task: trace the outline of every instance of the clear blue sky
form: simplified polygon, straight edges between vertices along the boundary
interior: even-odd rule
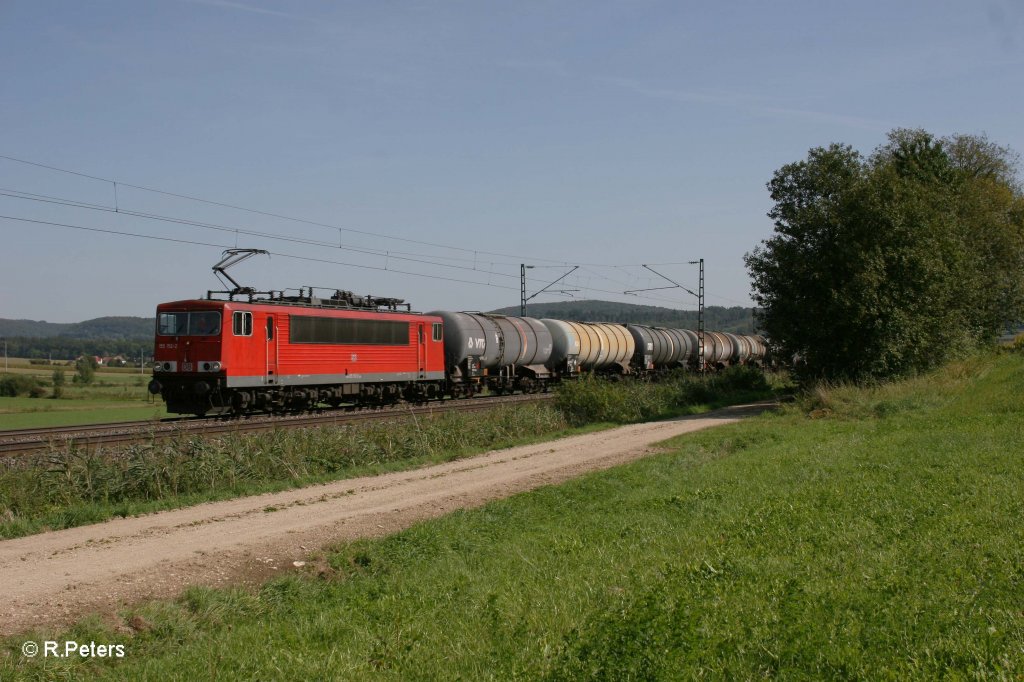
[[[766,184],[775,168],[805,156],[808,149],[838,140],[869,153],[893,127],[922,127],[934,133],[986,133],[995,141],[1024,151],[1024,4],[1008,0],[945,2],[741,2],[735,3],[555,1],[531,2],[275,2],[268,0],[53,1],[0,1],[0,154],[119,181],[118,208],[323,243],[294,243],[239,233],[237,244],[276,252],[232,271],[244,283],[276,289],[312,284],[408,298],[417,309],[487,309],[519,303],[518,264],[587,264],[566,280],[577,296],[693,308],[693,298],[675,289],[634,300],[620,291],[662,284],[636,265],[706,259],[708,304],[749,304],[749,282],[741,258],[771,232]],[[0,317],[76,321],[102,315],[149,315],[160,301],[194,297],[218,286],[210,271],[220,249],[1,219]],[[0,195],[1,215],[234,247],[235,233]],[[0,188],[113,207],[113,184],[0,160]],[[344,232],[131,189],[129,183],[370,233]],[[656,269],[694,289],[697,270],[685,264]],[[553,267],[530,270],[530,294],[565,271]],[[395,269],[466,281],[456,282],[397,273]],[[288,258],[284,254],[348,263],[341,265]],[[461,252],[415,242],[460,246]]]

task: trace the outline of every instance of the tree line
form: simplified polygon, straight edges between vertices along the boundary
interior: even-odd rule
[[[82,356],[94,356],[107,357],[121,355],[127,360],[137,362],[142,353],[148,361],[152,358],[153,348],[153,340],[91,339],[77,339],[65,337],[6,337],[7,354],[12,357],[35,359],[51,359],[55,361],[70,361]]]
[[[805,159],[780,167],[767,185],[774,204],[768,215],[774,222],[774,233],[746,256],[756,302],[761,309],[760,323],[777,354],[794,359],[804,376],[835,379],[885,378],[923,371],[991,343],[1007,326],[1024,318],[1024,206],[1016,152],[981,135],[934,136],[924,130],[897,129],[868,157],[844,144],[811,149]]]

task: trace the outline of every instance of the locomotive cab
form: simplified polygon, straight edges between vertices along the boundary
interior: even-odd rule
[[[150,393],[162,395],[169,412],[201,415],[224,410],[219,398],[226,374],[226,364],[223,357],[223,340],[225,333],[225,320],[229,326],[232,318],[226,317],[225,304],[213,301],[185,301],[160,305],[157,310],[154,375],[149,387]]]

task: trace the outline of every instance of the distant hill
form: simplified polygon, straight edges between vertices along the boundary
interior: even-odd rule
[[[76,323],[51,323],[43,321],[0,319],[0,337],[46,338],[59,337],[75,339],[152,340],[155,326],[154,318],[134,317],[103,317]]]
[[[691,329],[696,329],[698,325],[698,311],[686,311],[654,306],[593,300],[528,304],[528,313],[530,317],[542,318],[546,317],[578,321],[601,322],[621,322],[657,326]],[[732,307],[711,306],[705,308],[705,324],[707,330],[747,333],[753,333],[752,309],[738,306]],[[519,306],[500,308],[492,312],[509,315],[519,315]]]

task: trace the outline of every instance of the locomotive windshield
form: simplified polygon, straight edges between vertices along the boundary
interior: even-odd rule
[[[197,311],[195,312],[168,312],[160,313],[158,317],[158,334],[164,336],[214,336],[220,334],[221,324],[221,314],[216,311]]]

